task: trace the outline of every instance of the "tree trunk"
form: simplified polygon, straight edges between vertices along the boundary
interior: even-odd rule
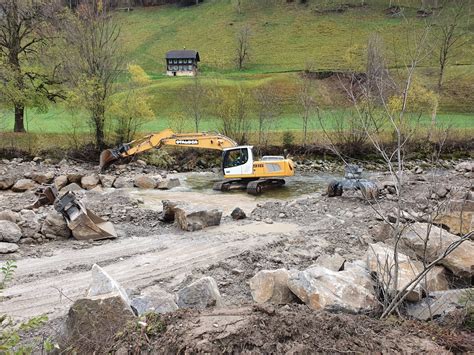
[[[444,77],[444,64],[441,64],[440,67],[438,81],[438,92],[441,92],[442,90],[443,81]]]
[[[26,132],[25,128],[24,127],[24,107],[22,104],[18,104],[16,105],[15,106],[15,117],[14,132]]]

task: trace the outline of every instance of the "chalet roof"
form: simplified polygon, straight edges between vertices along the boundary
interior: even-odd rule
[[[200,61],[199,53],[197,51],[191,50],[171,50],[166,53],[166,59],[196,59],[196,61]]]

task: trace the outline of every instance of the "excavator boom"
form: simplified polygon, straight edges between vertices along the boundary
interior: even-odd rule
[[[104,150],[100,156],[100,169],[102,171],[114,161],[120,158],[128,157],[155,148],[159,148],[164,145],[199,148],[204,149],[208,149],[223,150],[223,149],[237,146],[236,142],[228,137],[217,133],[210,133],[206,132],[200,133],[175,133],[171,130],[167,129],[158,133],[152,134],[133,141],[128,143],[125,143],[116,148]]]

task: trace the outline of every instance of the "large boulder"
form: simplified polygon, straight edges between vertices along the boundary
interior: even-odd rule
[[[149,176],[144,175],[140,175],[134,178],[134,186],[135,186],[142,189],[153,189],[156,187],[157,183],[155,179]]]
[[[7,175],[1,175],[0,178],[0,190],[5,190],[9,189],[14,185],[16,181],[14,177]]]
[[[157,187],[159,189],[169,189],[180,186],[180,182],[178,178],[166,178],[168,179],[163,179],[163,180],[158,182]]]
[[[177,305],[181,308],[187,308],[202,309],[214,306],[222,306],[221,296],[216,281],[211,277],[204,277],[199,280],[179,290],[177,296]]]
[[[182,230],[193,231],[200,230],[209,226],[219,225],[222,217],[222,211],[217,209],[207,208],[201,205],[199,206],[178,202],[174,202],[167,200],[163,200],[163,213],[162,218],[166,221],[171,221],[175,220]]]
[[[22,232],[20,228],[14,223],[10,221],[0,220],[0,241],[3,242],[16,243],[20,240],[22,236]]]
[[[89,190],[93,189],[94,188],[101,183],[98,175],[94,174],[91,175],[88,175],[81,178],[81,185],[84,189]]]
[[[47,216],[41,228],[41,233],[46,236],[50,237],[51,236],[63,238],[68,238],[71,236],[71,232],[67,225],[67,223],[64,218],[61,214],[53,210]]]
[[[410,259],[406,254],[398,252],[398,278],[397,287],[395,291],[395,264],[394,249],[383,243],[369,244],[366,255],[368,268],[377,278],[378,282],[392,294],[400,292],[420,274],[424,270],[422,262]],[[415,302],[421,299],[425,291],[434,291],[445,290],[449,288],[448,281],[443,267],[434,267],[418,284],[410,286],[406,291],[405,299],[411,302]]]
[[[19,248],[19,246],[17,244],[8,242],[0,242],[0,254],[6,254],[16,252]]]
[[[255,302],[260,303],[268,302],[278,304],[286,304],[292,302],[295,298],[295,297],[288,287],[289,272],[285,269],[279,269],[275,270],[263,270],[258,272],[255,276],[250,279],[249,283],[252,296]]]
[[[119,294],[128,305],[131,303],[126,292],[121,285],[117,282],[104,271],[101,267],[96,264],[94,264],[92,268],[92,279],[91,283],[87,292],[87,297],[89,298],[97,296],[101,296],[115,293]]]
[[[401,238],[402,243],[407,247],[413,250],[419,258],[426,258],[426,262],[431,262],[435,260],[445,252],[448,246],[461,238],[450,233],[443,229],[423,223],[415,223],[406,229]],[[474,242],[467,240],[460,245],[447,256],[438,263],[444,266],[456,275],[462,277],[469,278],[474,275]]]
[[[57,179],[54,180],[54,184],[58,191],[59,190],[60,190],[68,184],[68,179],[66,175],[61,175],[55,178]]]
[[[157,286],[153,286],[142,291],[142,295],[135,297],[131,299],[131,305],[138,315],[141,315],[149,312],[160,313],[167,313],[172,312],[178,309],[175,299],[174,295],[168,293]]]
[[[29,179],[20,179],[15,183],[11,189],[15,192],[23,192],[34,189],[38,186],[37,185],[33,180]]]
[[[122,176],[118,176],[113,183],[113,187],[118,188],[133,188],[133,186],[134,184],[132,179],[127,177]]]
[[[408,315],[414,318],[425,321],[433,318],[434,319],[446,316],[457,309],[464,308],[469,297],[469,292],[472,296],[474,289],[456,289],[454,290],[450,290],[434,292],[430,293],[427,297],[416,303],[407,304],[405,310]]]
[[[441,213],[437,214],[434,219],[434,223],[440,226],[444,226],[448,229],[450,233],[458,235],[463,235],[468,233],[474,229],[474,212],[462,211],[464,212],[453,212]]]
[[[9,221],[15,223],[19,221],[20,217],[18,213],[12,211],[6,210],[0,212],[0,220],[4,220]]]
[[[41,184],[49,184],[53,181],[54,177],[54,173],[52,172],[41,173],[37,172],[33,172],[31,175],[31,179],[35,181],[36,183]]]
[[[371,279],[367,270],[362,267],[353,267],[347,270],[336,272],[323,267],[318,266],[302,271],[291,271],[288,283],[289,288],[297,297],[311,308],[317,310],[323,309],[332,310],[341,310],[349,312],[360,312],[374,310],[378,305]]]
[[[116,178],[115,176],[111,175],[100,174],[99,177],[101,183],[104,188],[112,188]]]
[[[35,238],[35,235],[40,232],[41,228],[41,224],[40,219],[42,217],[31,210],[20,210],[20,222],[18,222],[19,227],[21,228],[22,232],[24,238]]]
[[[84,354],[88,353],[105,354],[111,352],[111,348],[114,344],[116,335],[126,327],[128,323],[135,320],[135,316],[129,305],[117,294],[108,294],[106,295],[76,300],[70,308],[68,313],[63,335],[60,344],[61,348],[74,353]]]
[[[467,162],[463,162],[459,163],[455,166],[455,170],[461,172],[469,172],[474,171],[474,162],[468,161]]]

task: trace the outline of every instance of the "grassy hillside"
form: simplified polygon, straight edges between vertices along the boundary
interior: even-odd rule
[[[164,75],[165,65],[164,57],[167,50],[185,48],[198,50],[201,57],[200,70],[202,84],[207,87],[231,87],[241,86],[252,89],[271,82],[278,89],[283,106],[283,115],[276,130],[296,129],[300,128],[296,98],[298,73],[305,68],[306,63],[311,62],[316,70],[364,70],[367,38],[374,32],[381,34],[384,39],[389,66],[395,71],[400,67],[407,51],[416,35],[426,24],[426,20],[415,17],[420,1],[402,0],[407,7],[404,12],[405,17],[392,18],[385,15],[387,1],[369,0],[366,7],[349,8],[346,12],[321,14],[316,11],[322,9],[321,4],[331,8],[331,0],[322,1],[310,0],[307,5],[274,0],[246,1],[241,14],[237,13],[230,0],[206,0],[201,5],[184,8],[169,6],[138,8],[131,12],[117,12],[115,16],[121,25],[121,45],[127,62],[141,65],[152,78],[151,84],[141,89],[152,98],[152,106],[157,118],[146,125],[143,130],[156,130],[169,126],[177,112],[182,111],[180,91],[193,81],[189,78],[169,78]],[[440,97],[439,120],[461,129],[474,129],[474,16],[469,29],[473,40],[459,51],[446,73],[445,90]],[[70,112],[60,105],[51,108],[48,113],[37,113],[29,109],[27,118],[30,130],[37,132],[58,132],[70,130],[73,126],[80,131],[87,131],[86,114],[79,112]],[[327,112],[337,111],[348,105],[338,81],[334,78],[317,81],[317,102]],[[233,60],[236,32],[244,25],[250,26],[252,33],[252,47],[251,60],[243,72],[236,71]],[[432,54],[423,61],[417,73],[417,78],[426,87],[434,89],[437,80],[436,55]],[[203,124],[203,129],[216,128],[216,124],[209,116]],[[10,129],[12,117],[0,124],[0,130]],[[347,0],[359,4],[359,0]],[[123,94],[118,91],[116,98]],[[6,117],[5,111],[1,116]]]

